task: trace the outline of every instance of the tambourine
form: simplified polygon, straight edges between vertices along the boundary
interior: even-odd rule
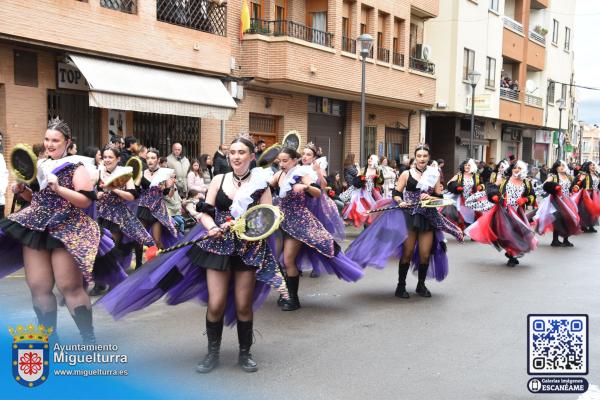
[[[240,239],[248,241],[256,241],[264,239],[271,235],[279,228],[284,216],[278,207],[272,205],[263,204],[250,207],[242,216],[241,215],[229,229],[232,232]],[[183,247],[188,246],[210,238],[206,235],[198,239],[180,244],[166,249],[160,250],[154,246],[147,249],[146,254],[146,259],[149,260],[160,254],[177,250]]]
[[[370,210],[366,213],[368,214],[387,211],[388,210],[401,209],[411,207],[417,205],[424,208],[435,208],[444,207],[448,206],[455,205],[455,201],[452,199],[426,199],[428,200],[423,200],[417,203],[413,203],[409,204],[405,207],[401,207],[398,205],[390,207],[387,207]]]
[[[140,185],[143,172],[143,164],[140,158],[136,156],[133,156],[128,159],[125,165],[127,167],[131,167],[132,169],[132,174],[131,178],[132,178],[136,186]]]
[[[10,161],[13,173],[17,181],[28,184],[30,184],[37,178],[37,157],[31,148],[25,144],[17,144],[12,150],[10,154]]]
[[[118,167],[112,172],[108,178],[104,180],[104,189],[107,190],[123,187],[132,177],[132,167]]]
[[[301,144],[301,140],[300,136],[296,130],[290,130],[284,137],[282,142],[282,146],[285,148],[289,148],[293,149],[297,151],[300,149]]]
[[[257,166],[266,168],[270,166],[277,157],[282,150],[282,146],[279,144],[274,144],[263,151],[263,152],[257,161]]]

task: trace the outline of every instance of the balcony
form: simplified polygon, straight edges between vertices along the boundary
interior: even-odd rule
[[[346,37],[342,37],[342,51],[343,51],[351,53],[356,54],[356,41],[357,40]]]
[[[393,56],[392,59],[393,65],[399,66],[402,67],[404,66],[404,54],[395,52],[393,52],[392,55]]]
[[[528,105],[536,107],[543,108],[543,100],[541,97],[535,96],[529,94],[525,94],[525,97],[524,101],[526,105]]]
[[[410,57],[410,69],[426,73],[433,75],[435,74],[435,64],[430,62],[426,60],[424,60],[414,57]]]
[[[500,98],[518,102],[519,100],[519,91],[517,90],[506,88],[502,88],[501,86],[500,91]]]
[[[333,34],[328,32],[321,31],[292,21],[284,20],[270,20],[252,19],[250,28],[248,29],[246,33],[253,34],[257,34],[269,36],[285,36],[295,38],[304,41],[328,47],[333,48]]]
[[[222,36],[226,36],[227,18],[227,3],[220,5],[211,0],[198,0],[191,2],[185,2],[177,0],[157,0],[157,4],[156,19],[160,21],[192,29]],[[124,3],[124,1],[112,1],[112,3]]]
[[[523,25],[513,19],[506,16],[503,17],[503,21],[504,27],[505,27],[515,32],[520,33],[522,36],[524,33]]]
[[[529,31],[529,39],[543,46],[546,44],[545,37],[536,32],[532,31]]]
[[[391,62],[390,61],[390,50],[383,48],[378,48],[377,51],[377,60],[387,63]]]
[[[100,0],[100,6],[106,8],[131,14],[136,14],[136,4],[135,0]]]

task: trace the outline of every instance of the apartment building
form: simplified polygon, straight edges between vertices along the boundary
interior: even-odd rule
[[[591,126],[582,122],[580,124],[581,146],[581,162],[592,161],[598,164],[600,159],[600,129],[597,125]]]
[[[438,0],[362,0],[247,0],[252,20],[248,32],[239,32],[242,3],[219,0],[42,0],[30,2],[7,0],[0,3],[0,130],[5,133],[7,152],[18,142],[40,143],[46,120],[57,115],[71,123],[79,148],[106,143],[112,134],[134,135],[165,153],[176,140],[183,143],[186,154],[212,153],[221,141],[229,141],[238,133],[247,132],[270,143],[279,142],[288,130],[298,130],[305,141],[314,141],[330,159],[331,172],[340,170],[345,153],[355,153],[358,161],[361,78],[361,63],[356,37],[367,32],[375,38],[373,49],[366,61],[366,152],[401,159],[424,135],[424,118],[419,111],[431,108],[435,97],[435,65],[423,48],[426,21],[438,14]]]
[[[540,0],[456,0],[440,3],[439,17],[427,21],[424,40],[437,50],[437,58],[449,61],[435,65],[438,78],[435,104],[427,118],[427,139],[434,144],[433,152],[446,160],[447,173],[452,173],[467,156],[470,147],[472,82],[468,74],[473,71],[479,72],[480,78],[475,88],[475,115],[473,149],[473,157],[495,163],[513,154],[531,164],[550,164],[558,155],[559,128],[565,131],[565,137],[570,137],[569,131],[572,127],[574,100],[572,87],[573,71],[573,55],[572,48],[575,2]],[[567,138],[563,147],[570,156],[570,142]],[[560,99],[564,99],[564,104],[556,103]]]

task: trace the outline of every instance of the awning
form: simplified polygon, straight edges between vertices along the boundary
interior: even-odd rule
[[[89,102],[90,106],[102,108],[164,114],[169,114],[203,118],[225,120],[231,118],[237,106],[235,102],[223,84],[219,79],[181,72],[177,72],[78,55],[68,55],[86,79],[90,87],[89,96]]]

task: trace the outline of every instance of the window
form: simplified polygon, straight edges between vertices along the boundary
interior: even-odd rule
[[[15,85],[37,87],[38,81],[37,54],[33,52],[14,50],[13,54],[14,58],[14,81]]]
[[[566,84],[562,84],[561,91],[561,99],[566,100],[567,98],[567,91],[568,85]]]
[[[556,45],[557,43],[558,45],[559,29],[559,23],[555,18],[553,21],[553,26],[552,43]]]
[[[499,0],[490,0],[489,9],[493,10],[497,12],[499,11]]]
[[[365,150],[366,158],[372,154],[376,154],[376,142],[377,126],[365,126]]]
[[[474,66],[475,52],[472,50],[465,48],[464,51],[463,77],[463,80],[468,80],[468,73],[474,70]]]
[[[496,65],[496,61],[495,59],[490,57],[486,57],[486,79],[485,83],[486,87],[495,87],[495,77]]]
[[[183,150],[183,154],[190,158],[198,157],[200,148],[200,132],[201,120],[198,118],[172,115],[137,112],[133,112],[133,132],[137,132],[137,136],[141,143],[149,147],[153,147],[158,149],[162,155],[166,155],[170,153],[172,144],[177,142],[182,144]]]
[[[135,0],[100,0],[100,6],[103,7],[123,12],[132,14],[136,12],[135,4]]]
[[[210,0],[196,0],[192,1],[170,0],[156,0],[156,19],[160,21],[188,28],[222,36],[226,36],[227,6],[226,2],[219,4]]]
[[[257,0],[255,1],[251,1],[250,4],[250,14],[251,19],[262,19],[262,9],[261,0]]]
[[[570,32],[571,32],[570,28],[566,27],[565,28],[565,37],[564,50],[570,51]]]
[[[547,96],[547,100],[549,104],[554,105],[555,97],[555,82],[551,81],[550,81],[548,85]]]
[[[348,37],[349,37],[350,26],[349,23],[349,18],[343,17],[342,20],[342,36],[347,38]]]

